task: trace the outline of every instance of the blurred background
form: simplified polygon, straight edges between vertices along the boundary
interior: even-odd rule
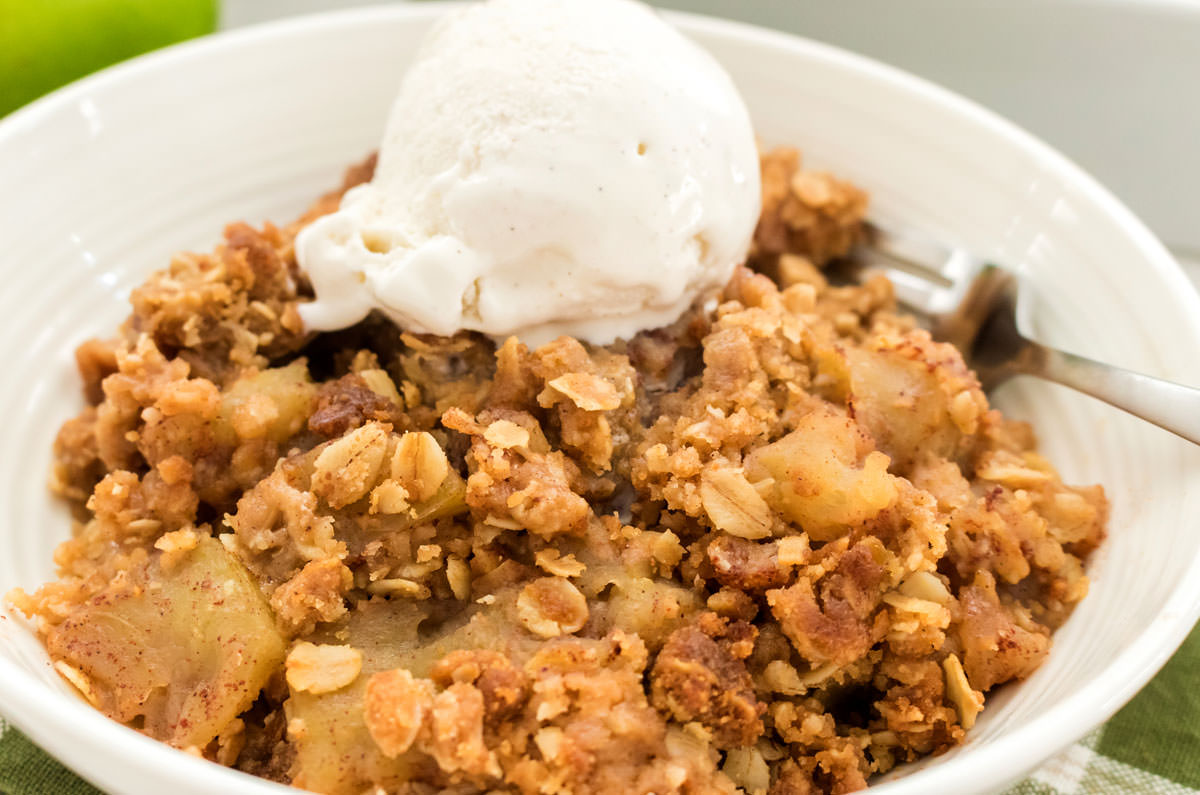
[[[1200,231],[1196,195],[1200,171],[1200,0],[792,0],[653,0],[657,5],[747,21],[832,43],[907,69],[973,98],[1017,122],[1076,160],[1131,206],[1200,278]],[[0,0],[0,116],[53,88],[122,59],[213,30],[254,24],[283,16],[368,4],[362,0]]]

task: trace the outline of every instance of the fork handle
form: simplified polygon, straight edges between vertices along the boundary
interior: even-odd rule
[[[1031,342],[1038,350],[1038,355],[1029,358],[1023,371],[1075,389],[1150,422],[1196,444],[1200,444],[1200,390],[1102,363]]]

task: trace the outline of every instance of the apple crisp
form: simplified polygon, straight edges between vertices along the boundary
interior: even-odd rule
[[[102,712],[159,740],[249,773],[322,793],[839,793],[864,788],[873,774],[962,742],[993,688],[1033,673],[1050,649],[1052,634],[1088,590],[1083,562],[1103,538],[1108,505],[1101,487],[1069,487],[1037,450],[1031,429],[994,411],[961,356],[898,312],[887,280],[832,287],[821,267],[847,253],[860,234],[867,196],[834,176],[802,169],[798,153],[784,148],[762,156],[763,210],[751,255],[712,308],[696,308],[673,325],[600,348],[564,336],[536,350],[467,333],[447,338],[411,334],[375,316],[344,332],[305,334],[296,308],[313,294],[291,251],[297,229],[338,205],[332,192],[290,227],[231,225],[213,254],[181,254],[132,294],[132,313],[113,339],[88,341],[76,353],[89,405],[59,431],[52,488],[75,509],[78,531],[56,551],[59,580],[9,599],[33,618],[58,671]],[[370,177],[372,161],[349,171],[343,190]]]

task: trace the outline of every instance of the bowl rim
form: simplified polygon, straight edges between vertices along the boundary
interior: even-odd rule
[[[1142,688],[1182,643],[1200,615],[1200,554],[1196,555],[1167,598],[1161,611],[1097,674],[1049,711],[971,753],[971,765],[953,757],[896,780],[873,785],[872,790],[891,795],[907,792],[958,791],[987,782],[1005,782],[1046,760],[1110,717]],[[1148,228],[1101,184],[1065,156],[1003,117],[949,90],[897,68],[821,42],[744,23],[697,14],[669,11],[664,16],[690,34],[744,41],[753,46],[804,53],[944,107],[1006,140],[1011,146],[1035,158],[1039,167],[1082,192],[1136,246],[1153,277],[1174,293],[1195,338],[1200,341],[1200,296],[1167,250]],[[59,761],[95,783],[106,778],[92,761],[102,756],[126,758],[134,769],[172,769],[176,775],[205,780],[221,791],[271,793],[297,790],[192,757],[111,720],[79,699],[56,693],[19,666],[0,655],[0,701],[7,720],[45,748]],[[0,120],[0,144],[34,129],[55,113],[98,91],[119,90],[124,80],[251,43],[325,29],[332,33],[360,28],[380,20],[432,20],[465,2],[435,2],[361,7],[297,16],[203,36],[133,58],[58,89]],[[0,620],[20,620],[0,612]]]

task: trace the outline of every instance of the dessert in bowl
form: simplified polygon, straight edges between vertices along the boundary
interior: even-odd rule
[[[887,551],[858,545],[865,538],[835,528],[878,519],[877,516],[813,517],[811,504],[800,506],[774,492],[772,482],[786,482],[796,474],[785,471],[781,476],[770,471],[770,453],[749,451],[748,460],[696,476],[692,489],[701,496],[692,516],[686,498],[668,510],[680,514],[680,518],[659,521],[652,527],[630,514],[603,532],[621,539],[617,559],[621,581],[595,584],[583,580],[605,569],[613,561],[587,557],[595,552],[570,545],[587,536],[566,531],[565,536],[577,540],[552,542],[559,534],[531,512],[516,517],[523,501],[509,499],[520,489],[476,488],[474,496],[461,498],[481,514],[469,528],[443,528],[405,552],[411,559],[388,559],[386,554],[373,559],[382,564],[379,575],[367,571],[361,583],[355,582],[353,570],[347,592],[372,597],[351,600],[307,599],[312,591],[292,589],[277,597],[277,589],[294,578],[291,570],[263,597],[254,597],[252,588],[233,587],[232,596],[247,616],[256,614],[255,598],[264,599],[276,617],[290,614],[287,604],[321,608],[311,616],[303,611],[295,611],[295,627],[271,644],[273,628],[271,620],[236,634],[256,640],[256,654],[273,659],[276,670],[287,670],[283,661],[292,659],[291,674],[275,685],[295,689],[296,706],[355,689],[367,690],[374,681],[379,694],[396,694],[415,700],[417,712],[451,712],[449,695],[489,692],[484,684],[484,670],[491,679],[512,668],[518,674],[512,692],[535,691],[550,685],[538,676],[527,681],[520,676],[531,676],[528,657],[522,658],[518,650],[506,647],[488,650],[501,654],[507,662],[489,657],[487,666],[482,661],[457,659],[457,665],[436,667],[453,652],[464,649],[447,647],[422,670],[410,662],[408,680],[401,674],[376,680],[378,674],[395,672],[400,663],[383,663],[379,671],[363,671],[371,662],[361,643],[336,636],[344,616],[319,613],[325,608],[349,611],[356,601],[421,611],[422,601],[461,602],[480,615],[509,615],[516,619],[501,630],[481,630],[467,619],[462,625],[467,635],[509,638],[518,644],[538,643],[538,647],[571,648],[572,658],[591,655],[594,669],[587,669],[595,680],[601,672],[636,679],[645,671],[647,685],[637,722],[669,721],[681,728],[689,724],[699,724],[673,740],[687,746],[678,758],[712,759],[713,771],[728,765],[727,773],[720,773],[732,782],[731,773],[752,785],[763,763],[779,763],[766,757],[774,752],[763,747],[751,755],[764,731],[779,729],[786,717],[759,711],[758,704],[767,700],[766,693],[759,693],[766,676],[779,690],[773,700],[798,704],[818,682],[793,681],[820,668],[811,664],[819,655],[837,652],[809,647],[806,656],[788,640],[778,650],[778,656],[757,665],[750,653],[742,653],[759,640],[737,635],[745,628],[777,614],[772,603],[803,604],[798,571],[803,566],[820,565],[820,559],[805,557],[843,539],[848,554],[852,549],[867,569],[868,557],[874,565],[888,572]],[[1071,311],[1071,306],[1039,307],[1032,315],[1041,332],[1084,349],[1087,342],[1114,346],[1101,348],[1108,358],[1136,362],[1144,369],[1183,368],[1190,364],[1186,350],[1156,344],[1161,334],[1174,334],[1175,339],[1196,334],[1187,311],[1193,298],[1173,289],[1181,278],[1146,233],[1108,197],[1059,159],[991,117],[924,85],[858,59],[806,43],[714,22],[681,19],[687,31],[710,49],[733,75],[753,118],[754,127],[767,145],[798,144],[804,147],[807,161],[846,177],[868,189],[872,196],[872,212],[954,236],[984,253],[994,253],[1000,260],[1023,263],[1040,296],[1086,296],[1088,310]],[[270,405],[246,395],[246,385],[235,387],[243,375],[227,376],[214,370],[205,374],[205,357],[174,355],[188,347],[185,339],[163,358],[189,360],[183,378],[167,378],[184,384],[170,387],[170,395],[156,408],[167,409],[166,416],[186,417],[196,405],[188,402],[207,388],[193,383],[199,379],[221,384],[213,421],[225,422],[240,440],[279,438],[312,460],[292,462],[293,467],[305,471],[295,476],[307,479],[306,486],[318,501],[316,514],[352,511],[360,503],[360,516],[397,515],[388,511],[402,498],[406,509],[429,507],[423,500],[438,500],[444,485],[448,490],[457,484],[466,495],[470,490],[470,479],[492,460],[495,449],[509,450],[527,464],[536,459],[548,467],[546,456],[563,453],[563,435],[573,426],[576,432],[574,447],[565,458],[578,459],[576,466],[582,479],[590,470],[594,479],[603,479],[603,447],[592,444],[598,438],[595,422],[583,423],[589,413],[618,412],[609,416],[609,431],[632,428],[627,419],[618,419],[626,383],[637,382],[634,393],[655,370],[647,363],[652,357],[636,350],[608,352],[599,357],[590,354],[576,362],[577,350],[543,348],[540,355],[500,344],[501,366],[486,363],[494,360],[490,342],[454,343],[459,350],[438,349],[429,339],[412,336],[398,343],[415,364],[395,371],[390,356],[397,352],[372,349],[376,359],[356,355],[360,340],[338,337],[339,343],[302,351],[314,368],[328,368],[316,377],[319,381],[345,381],[339,389],[325,390],[323,419],[314,424],[327,432],[324,439],[312,439],[312,444],[299,443],[294,437],[300,433],[316,434],[311,422],[323,397],[310,398],[317,388],[309,383],[294,362],[270,361],[281,368],[259,367],[274,384],[262,380],[255,389],[270,396]],[[1183,583],[1193,559],[1185,532],[1181,531],[1167,543],[1170,553],[1162,545],[1137,544],[1130,526],[1165,534],[1171,516],[1184,515],[1188,498],[1185,484],[1195,476],[1191,452],[1174,446],[1155,432],[1110,414],[1088,403],[1047,389],[1017,384],[999,403],[1012,413],[1035,422],[1048,458],[1063,467],[1072,482],[1104,482],[1112,499],[1111,537],[1092,559],[1092,591],[1077,612],[1055,636],[1053,649],[1040,670],[1020,685],[1000,693],[999,705],[990,703],[971,732],[969,744],[932,762],[929,770],[900,770],[902,779],[883,786],[926,791],[930,789],[966,790],[978,785],[987,789],[1018,775],[1062,743],[1069,741],[1118,705],[1138,685],[1130,671],[1136,670],[1143,679],[1182,636],[1191,617],[1188,610],[1179,609],[1191,596]],[[295,21],[274,28],[274,31],[249,32],[225,39],[222,57],[236,73],[239,57],[251,60],[273,37],[280,37],[280,52],[315,51],[316,41],[341,68],[359,67],[341,83],[358,87],[352,98],[319,80],[280,83],[278,74],[263,74],[262,79],[278,86],[279,127],[269,129],[239,122],[251,106],[252,90],[241,95],[247,106],[224,106],[224,111],[212,114],[209,131],[192,157],[204,158],[204,145],[214,157],[204,168],[180,175],[170,190],[182,206],[177,211],[165,203],[157,185],[159,179],[171,179],[169,169],[157,174],[155,180],[137,180],[139,165],[125,182],[133,203],[131,217],[141,217],[145,222],[135,234],[136,223],[127,222],[128,235],[114,235],[105,242],[102,232],[105,229],[102,203],[79,208],[79,225],[64,239],[64,244],[77,246],[62,257],[62,268],[38,287],[58,285],[56,293],[36,294],[42,302],[28,300],[29,311],[58,306],[68,287],[62,283],[67,274],[97,274],[99,287],[85,295],[80,287],[73,294],[82,300],[103,300],[109,314],[81,329],[78,307],[70,308],[69,315],[75,319],[45,324],[58,335],[54,340],[39,338],[28,348],[32,357],[25,366],[38,363],[38,352],[53,343],[52,350],[65,352],[72,346],[67,342],[109,332],[128,311],[120,292],[104,286],[107,281],[130,287],[142,283],[178,247],[211,248],[213,229],[233,218],[286,218],[299,212],[306,197],[319,193],[348,159],[371,149],[383,122],[378,118],[363,118],[366,106],[385,108],[405,60],[396,54],[397,41],[407,50],[434,16],[433,10],[392,9],[331,17],[320,29]],[[23,627],[11,619],[4,621],[7,658],[27,660],[27,671],[37,671],[50,686],[59,688],[52,696],[43,688],[41,691],[15,689],[4,698],[13,720],[101,784],[124,791],[144,786],[149,792],[167,780],[178,778],[175,787],[195,786],[198,792],[215,787],[253,789],[271,785],[219,770],[214,764],[183,772],[197,763],[151,744],[151,748],[141,750],[144,738],[106,723],[80,703],[68,703],[68,690],[44,659],[36,656],[36,645]],[[178,571],[177,583],[195,583],[188,576],[197,564],[204,572],[215,557],[223,567],[229,554],[238,565],[250,564],[252,572],[257,561],[243,554],[257,544],[259,552],[270,552],[259,559],[285,564],[287,557],[251,538],[257,526],[251,514],[255,497],[267,490],[295,486],[295,482],[268,481],[276,459],[245,490],[250,496],[243,513],[242,505],[230,506],[231,523],[226,525],[221,516],[194,516],[213,531],[200,533],[191,518],[145,546],[149,564],[158,568],[142,570],[148,579],[133,585],[148,588],[155,582],[171,582],[162,576],[163,566]],[[118,91],[110,102],[99,92],[107,80],[121,79],[122,70],[72,89],[58,111],[63,114],[60,124],[69,125],[77,117],[84,126],[70,128],[71,133],[94,136],[100,144],[116,147],[108,156],[67,164],[78,174],[95,174],[96,184],[118,184],[114,176],[150,159],[150,166],[173,163],[173,168],[183,169],[177,149],[183,131],[198,119],[180,119],[181,129],[155,128],[152,140],[173,142],[158,153],[135,134],[106,138],[122,120],[132,122],[130,115],[138,109],[131,96]],[[746,274],[735,280],[736,285],[715,315],[701,307],[704,323],[698,336],[705,339],[710,331],[725,331],[734,337],[738,332],[726,327],[740,327],[744,332],[748,320],[756,316],[766,324],[774,301],[781,304],[784,296],[810,315],[816,312],[823,288],[813,286],[817,277],[794,258],[778,270],[782,291]],[[685,577],[678,575],[686,555],[707,561],[709,566],[723,565],[741,553],[771,544],[789,548],[774,550],[792,561],[790,573],[780,575],[774,569],[763,574],[769,582],[747,597],[746,588],[719,582],[715,572],[690,571]],[[359,710],[361,746],[392,762],[418,752],[424,758],[438,760],[438,750],[430,744],[435,734],[418,721],[408,745],[388,733],[386,726],[413,727],[397,718],[395,699],[381,701],[377,719],[366,719]],[[711,710],[672,693],[681,670],[693,670],[700,661],[709,661],[708,669],[738,668],[756,673],[751,685],[734,676],[731,687],[719,688],[732,694],[728,710],[718,705]],[[58,535],[14,536],[12,560],[30,568],[6,573],[5,585],[20,586],[30,590],[50,578],[50,548],[68,535],[69,520],[59,516]],[[628,581],[630,577],[653,583],[679,576],[679,582],[661,596],[670,598],[651,600],[667,610],[677,625],[668,625],[667,619],[633,632],[635,617],[613,618],[620,615],[623,599],[627,604],[643,604],[626,596],[645,583]],[[268,250],[284,264],[289,256],[289,234],[255,231],[248,227],[232,227],[226,245],[228,250],[246,252],[239,256],[249,266],[254,250],[269,261]],[[12,516],[14,526],[42,526],[37,518],[50,511],[42,491],[26,485],[41,480],[35,469],[45,458],[28,466],[30,472],[12,475],[13,495],[23,492],[21,499],[13,499],[14,510],[35,512]],[[364,481],[340,477],[357,470],[354,461],[361,457],[354,450],[380,451],[389,461],[428,461],[428,467],[401,463],[391,485],[375,494],[388,478],[366,485],[370,493],[357,494]],[[90,687],[95,698],[103,704],[95,682],[100,681],[85,654],[78,653],[81,644],[64,635],[55,657],[86,692]],[[659,440],[671,456],[677,452],[678,436],[673,428],[654,444],[644,444],[636,455],[625,454],[630,463],[630,482],[654,489],[654,473],[648,471],[654,465]],[[812,177],[795,178],[795,165],[784,156],[768,156],[767,164],[776,172],[783,172],[784,197],[796,182],[824,189],[829,201],[844,193],[844,205],[852,210],[856,206],[854,195],[834,188],[842,183]],[[1127,301],[1133,307],[1156,306],[1156,311],[1144,313],[1146,327],[1131,335],[1091,323],[1088,315],[1095,310],[1111,316]],[[56,405],[41,403],[35,406],[42,414],[22,426],[46,447],[53,427],[78,410],[68,399]],[[187,70],[200,68],[194,60],[204,58],[204,44],[179,50],[142,78],[148,82],[138,85],[140,98],[173,68]],[[56,99],[32,109],[10,122],[7,141],[18,147],[38,133],[39,115],[53,117]],[[454,394],[455,390],[495,392],[496,385],[479,383],[471,374],[509,367],[508,372],[519,376],[508,380],[510,391],[515,390],[506,400]],[[525,756],[544,761],[552,758],[555,740],[573,739],[570,727],[547,720],[547,727],[561,732],[524,730],[529,742],[547,746]],[[771,443],[804,429],[806,438],[820,437],[813,425],[830,418],[824,411],[795,412],[786,429],[781,425],[769,432]],[[172,289],[162,278],[135,293],[135,303],[151,307],[172,324],[170,301],[161,300]],[[1131,292],[1105,291],[1105,273],[1115,279],[1131,260],[1143,263],[1149,276]],[[946,732],[961,728],[973,694],[960,689],[961,705],[943,692],[938,699]],[[871,575],[888,583],[871,585],[879,599],[894,590],[893,603],[901,598],[934,603],[913,591],[918,586],[910,583],[907,594],[899,589],[915,568],[901,574]],[[418,415],[421,409],[459,409],[448,417],[450,427],[464,439],[453,443],[446,424],[445,410],[424,425],[401,428],[403,421],[389,406],[401,407]],[[869,611],[868,646],[882,642],[869,633],[894,631],[901,622],[890,617],[897,607],[880,607],[875,601]],[[659,470],[661,490],[648,499],[669,503],[672,494],[688,493],[687,477],[678,478],[678,466]],[[798,510],[812,542],[807,552],[785,538],[800,538],[801,534],[775,528],[776,515]],[[677,787],[685,782],[705,782],[713,787],[726,786],[714,771],[710,781],[701,778],[705,771],[661,764],[654,775],[675,777]],[[134,234],[144,244],[146,231],[162,227],[164,215],[169,220],[168,227],[179,226],[181,218],[188,225],[181,227],[178,237],[167,231],[153,235],[156,249],[141,254],[119,247]],[[340,660],[341,667],[359,668],[345,683],[335,676],[330,681],[318,681],[304,671],[329,673],[340,661],[331,657],[339,654],[353,660],[353,654],[332,649],[349,646],[363,657],[357,662]],[[721,494],[731,489],[736,493],[745,483],[773,510],[770,517],[756,522],[746,507],[761,504],[749,494],[723,501]],[[212,257],[176,260],[176,282],[209,272]],[[876,511],[886,510],[907,486],[886,481],[898,494],[889,494],[887,485],[859,491],[875,500]],[[482,569],[484,556],[473,546],[458,550],[453,543],[477,538],[479,531],[490,535],[483,547],[491,547],[496,566]],[[492,763],[505,772],[520,761],[488,756],[496,750],[485,745],[479,761],[481,776],[491,775]],[[46,717],[36,721],[22,707],[30,692],[45,693]],[[646,427],[655,426],[654,419],[688,417],[681,395],[654,415]],[[871,302],[886,302],[886,296],[874,295],[868,290],[853,293],[862,304],[861,317],[873,318],[877,308]],[[687,586],[698,577],[720,583],[705,590],[703,607],[684,605],[697,594]],[[112,479],[105,496],[119,495],[127,488],[132,493],[145,486],[146,474],[124,484]],[[66,356],[53,382],[55,388],[78,388]],[[336,584],[343,579],[337,563],[350,558],[317,555],[311,559],[327,568]],[[760,236],[759,248],[817,245],[816,237],[798,243],[783,234],[784,243],[773,243],[770,235]],[[172,455],[156,461],[157,477],[173,478],[172,467],[187,464],[195,471],[199,459],[184,460],[161,467]],[[541,412],[558,418],[546,421],[554,449],[543,448],[546,432],[540,421],[535,428],[519,412],[532,416]],[[156,367],[155,350],[132,348],[121,356],[142,356],[134,367]],[[468,582],[462,596],[455,592],[455,559],[468,564]],[[856,468],[867,472],[873,451],[856,449],[860,441],[850,440]],[[609,497],[599,484],[586,501],[598,522],[604,512],[594,509]],[[225,725],[203,727],[197,734],[207,746],[212,737],[221,734],[233,716],[220,716]],[[257,297],[285,331],[285,305],[272,306],[270,296]],[[961,591],[963,587],[982,587],[953,580],[950,573],[924,569],[945,579],[937,579],[942,586]],[[129,517],[143,532],[157,534],[163,528],[144,523],[164,520],[157,517]],[[847,737],[889,731],[882,727],[870,727],[872,716],[861,716],[860,732],[846,732]],[[542,706],[523,695],[513,697],[515,715],[532,704],[533,719]],[[130,445],[149,444],[155,432],[143,424],[131,429],[138,437]],[[5,165],[18,175],[27,168],[26,181],[37,175],[37,161]],[[402,391],[407,371],[412,386],[425,393],[409,406]],[[443,472],[442,479],[427,494],[418,472]],[[940,682],[956,668],[947,653],[936,660]],[[178,720],[152,726],[148,716],[135,710],[127,717],[142,715],[142,729],[159,733],[164,725],[181,726]],[[224,569],[221,577],[200,577],[200,580],[238,583],[241,569]],[[849,346],[863,330],[844,318],[841,332]],[[115,749],[126,748],[116,756],[144,761],[130,761],[121,767],[104,766],[103,755],[112,756]],[[319,98],[322,112],[303,115],[303,109],[318,100],[312,96],[314,86],[328,86]],[[889,446],[894,467],[902,467],[903,447],[893,440],[879,444]],[[473,763],[444,752],[448,766],[462,774]],[[416,614],[384,622],[389,628],[410,628],[418,621]],[[225,732],[227,742],[196,750],[217,754],[233,746],[235,732]],[[636,379],[619,366],[619,355],[626,355],[626,363],[642,357]],[[514,551],[512,542],[503,541],[505,532],[537,544]],[[833,390],[818,396],[832,405],[837,398],[837,378],[820,388]],[[221,161],[218,155],[235,159],[221,172],[224,178],[211,178],[209,172]],[[438,521],[451,521],[454,516],[438,518],[431,514],[410,518],[436,528]],[[532,399],[520,398],[520,390],[529,387],[528,378],[541,378]],[[979,407],[966,379],[948,398],[962,394]],[[204,608],[183,620],[200,627],[211,612]],[[639,653],[636,641],[613,638],[613,629],[636,635],[646,650]],[[202,174],[212,199],[201,201],[204,193],[189,185]],[[454,616],[436,616],[449,635],[457,630]],[[122,149],[127,158],[117,171],[104,171]],[[967,685],[982,675],[969,660],[965,667]],[[104,374],[106,353],[93,350],[97,373]],[[393,64],[389,79],[373,75],[381,63]],[[855,721],[851,704],[839,714],[844,725]],[[217,96],[227,95],[229,83],[208,84]],[[70,736],[76,749],[73,755],[62,750],[61,738]],[[796,450],[779,457],[789,461],[812,458]],[[706,419],[707,397],[698,416],[689,417],[689,426]],[[178,315],[179,324],[170,333],[186,334],[186,317]],[[876,616],[889,612],[888,626],[877,630]],[[234,406],[228,395],[240,389],[246,399]],[[39,182],[21,182],[53,189],[55,181],[44,177]],[[288,345],[284,333],[261,345]],[[126,81],[138,77],[137,64],[125,68]],[[109,270],[109,263],[122,263],[130,268],[127,273]],[[506,416],[482,416],[485,410],[517,412]],[[317,789],[334,789],[307,778],[300,781]],[[1152,501],[1134,499],[1150,488],[1156,497]],[[564,636],[580,637],[579,646],[563,645]],[[262,309],[250,310],[251,300],[244,301],[247,312],[256,311],[265,321],[270,321]],[[14,673],[13,682],[29,682],[29,673]],[[26,218],[37,220],[38,204],[31,204]],[[193,744],[186,732],[175,739],[183,746]],[[365,561],[365,542],[351,554]],[[260,568],[255,575],[266,580],[277,575]],[[295,728],[297,738],[302,736],[306,724],[302,718]],[[503,497],[495,506],[484,503],[498,492]],[[613,665],[595,667],[596,660],[612,658]],[[236,478],[238,465],[231,458],[228,472]],[[529,480],[544,485],[551,480],[548,475]],[[854,568],[855,556],[850,556],[843,574]],[[396,391],[395,399],[386,399],[388,384]],[[722,514],[722,505],[732,503],[737,509]],[[883,755],[882,746],[869,754],[875,760]],[[297,414],[305,429],[291,428]],[[1148,483],[1143,472],[1155,472],[1153,485]],[[684,550],[676,561],[673,540]],[[813,250],[796,249],[819,260],[820,256]],[[386,329],[371,332],[380,339],[387,337]],[[230,496],[211,497],[211,507]],[[1143,556],[1137,565],[1129,565],[1130,556]],[[338,119],[322,127],[327,113]],[[213,536],[233,536],[224,542],[212,541]],[[638,751],[653,756],[657,753],[648,746]],[[291,130],[292,138],[284,140],[279,131]],[[428,627],[429,637],[437,637],[436,625]],[[1087,423],[1103,423],[1101,434]],[[77,621],[82,627],[99,623],[90,620]],[[272,355],[300,355],[302,349]],[[534,668],[540,670],[550,664],[543,659]],[[329,637],[310,634],[321,631],[333,631]],[[929,580],[930,591],[922,591],[925,597],[937,589]],[[1154,463],[1143,457],[1156,450]],[[730,536],[718,542],[713,532]],[[941,444],[935,437],[927,440],[933,447]],[[911,330],[896,326],[901,337]],[[729,715],[741,715],[745,720],[728,720]],[[192,100],[195,105],[203,105],[204,96]],[[163,394],[154,395],[154,404],[163,401]],[[270,62],[282,71],[284,64],[275,60]],[[287,61],[288,73],[299,65]],[[696,533],[693,523],[703,526],[704,532]],[[610,620],[614,625],[600,627],[600,621]],[[1018,477],[1039,478],[1028,471]],[[228,401],[228,420],[221,415]],[[14,323],[25,316],[14,311]],[[766,673],[771,661],[785,666],[776,666]],[[243,749],[254,740],[247,734]],[[466,437],[474,439],[468,449],[464,443]],[[26,411],[34,411],[35,403],[26,404]],[[889,737],[870,738],[871,741],[888,741]],[[226,97],[226,102],[237,102],[237,96]],[[694,553],[687,550],[704,540]],[[632,703],[620,697],[614,704]],[[833,329],[836,317],[826,318]],[[375,97],[366,96],[374,84]],[[776,316],[773,322],[781,326],[784,322]],[[880,354],[883,348],[872,349],[869,353]],[[137,572],[137,562],[126,568]],[[639,616],[644,612],[640,607],[632,612]],[[579,611],[579,596],[586,610]],[[262,329],[254,329],[261,342]],[[462,668],[479,668],[474,674]],[[77,194],[86,202],[87,192]],[[197,331],[203,337],[207,325]],[[831,364],[827,374],[838,370]],[[491,406],[482,405],[488,400],[495,400]],[[956,656],[961,668],[965,659]],[[579,417],[570,418],[572,412],[580,412]],[[633,469],[643,466],[640,476]],[[1042,616],[1045,623],[1058,623]],[[1071,732],[1060,728],[1069,723]],[[324,355],[325,364],[315,364]],[[411,641],[396,641],[394,647]],[[599,599],[607,589],[607,600]],[[746,741],[742,733],[754,735]],[[368,724],[376,720],[375,731]],[[138,411],[155,406],[139,406]],[[736,406],[726,416],[736,414]],[[304,626],[312,618],[314,626]],[[454,366],[445,363],[456,358]]]

